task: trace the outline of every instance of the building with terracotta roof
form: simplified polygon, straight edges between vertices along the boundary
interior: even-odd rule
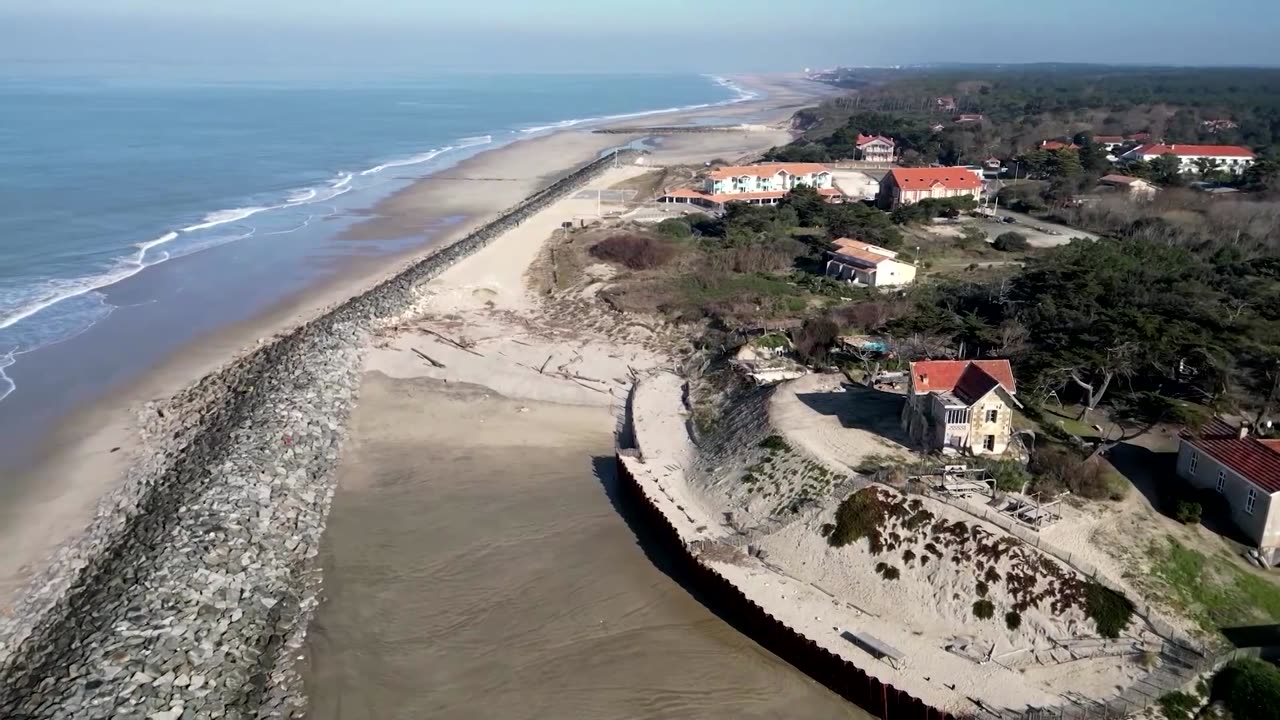
[[[1133,198],[1150,199],[1157,193],[1158,189],[1155,185],[1143,179],[1117,174],[1109,174],[1099,178],[1098,185],[1126,192]]]
[[[912,362],[908,375],[908,389],[901,420],[903,428],[913,440],[929,451],[983,455],[1003,454],[1008,450],[1012,439],[1014,409],[1021,406],[1016,397],[1016,382],[1008,359],[990,360],[949,360]]]
[[[1230,506],[1233,522],[1253,541],[1267,564],[1276,564],[1280,559],[1280,486],[1280,440],[1261,439],[1251,435],[1248,425],[1232,425],[1219,418],[1214,418],[1198,431],[1186,430],[1181,434],[1177,463],[1177,473],[1195,487],[1220,493]]]
[[[1228,145],[1169,144],[1147,143],[1121,155],[1121,160],[1138,161],[1152,161],[1164,155],[1176,155],[1180,161],[1180,172],[1197,172],[1196,160],[1209,159],[1215,161],[1219,169],[1235,174],[1239,174],[1252,165],[1256,157],[1253,151],[1245,147]]]
[[[888,164],[894,162],[896,143],[892,138],[881,136],[870,136],[859,133],[855,143],[859,156],[859,160]]]
[[[1058,140],[1045,140],[1040,143],[1039,149],[1047,151],[1053,151],[1066,149],[1069,150],[1078,151],[1081,147],[1073,142],[1069,143]]]
[[[917,270],[915,265],[897,259],[898,253],[875,245],[847,238],[833,240],[826,267],[826,275],[840,280],[869,287],[890,287],[907,285],[914,281]]]
[[[882,208],[890,209],[932,198],[936,199],[968,196],[976,199],[982,191],[982,182],[980,175],[965,167],[943,167],[939,168],[893,168],[881,181],[878,203]]]

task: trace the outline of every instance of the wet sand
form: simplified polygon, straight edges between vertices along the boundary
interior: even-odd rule
[[[424,379],[394,379],[370,372],[356,410],[323,549],[326,597],[310,629],[307,684],[312,716],[318,720],[376,718],[865,718],[869,717],[763,649],[711,613],[662,570],[664,558],[650,555],[611,498],[613,416],[607,408],[512,401],[482,388]]]

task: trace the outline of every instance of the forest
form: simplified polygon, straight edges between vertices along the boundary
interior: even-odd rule
[[[1153,68],[1080,65],[968,66],[890,70],[844,70],[827,77],[828,82],[858,91],[797,114],[797,122],[807,129],[803,138],[770,154],[774,159],[830,160],[853,157],[848,146],[856,132],[889,134],[903,142],[905,164],[973,164],[992,156],[1010,158],[1030,152],[1044,139],[1072,139],[1083,133],[1114,136],[1146,131],[1167,142],[1247,145],[1265,156],[1273,155],[1280,140],[1280,70],[1245,68]],[[956,124],[952,119],[959,113],[983,114],[983,122]],[[1205,126],[1209,120],[1229,120],[1239,127]],[[936,100],[943,97],[955,99],[955,109],[942,108]]]

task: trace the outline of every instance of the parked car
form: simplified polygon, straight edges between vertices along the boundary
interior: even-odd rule
[[[1018,221],[1016,219],[1010,216],[1002,216],[999,221],[1006,224],[1014,224]]]

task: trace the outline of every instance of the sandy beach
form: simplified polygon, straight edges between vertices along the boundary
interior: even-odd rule
[[[435,237],[433,244],[387,257],[353,259],[336,279],[300,293],[247,321],[221,328],[173,354],[138,380],[118,388],[64,420],[54,432],[32,449],[33,462],[13,473],[0,490],[0,544],[7,549],[0,561],[0,602],[10,599],[51,551],[87,525],[98,499],[121,483],[137,445],[138,418],[156,411],[147,404],[167,397],[240,352],[339,303],[440,246],[453,241],[568,170],[592,160],[605,150],[635,140],[636,136],[595,134],[583,128],[527,140],[478,155],[434,178],[426,178],[368,211],[368,217],[349,235],[352,243],[410,232],[421,226],[447,220],[449,229]],[[768,93],[766,98],[729,106],[645,117],[646,124],[673,124],[710,118],[725,122],[773,123],[776,127],[749,132],[666,137],[662,150],[672,162],[696,156],[739,156],[759,152],[790,137],[784,125],[794,111],[828,90],[793,78],[739,78],[743,85]],[[595,213],[596,202],[581,200],[569,216],[533,222],[450,272],[454,282],[467,286],[466,275],[494,285],[495,268],[510,270],[504,281],[519,277],[552,227],[573,214]],[[580,393],[599,394],[573,385]],[[478,374],[493,377],[487,368]]]

